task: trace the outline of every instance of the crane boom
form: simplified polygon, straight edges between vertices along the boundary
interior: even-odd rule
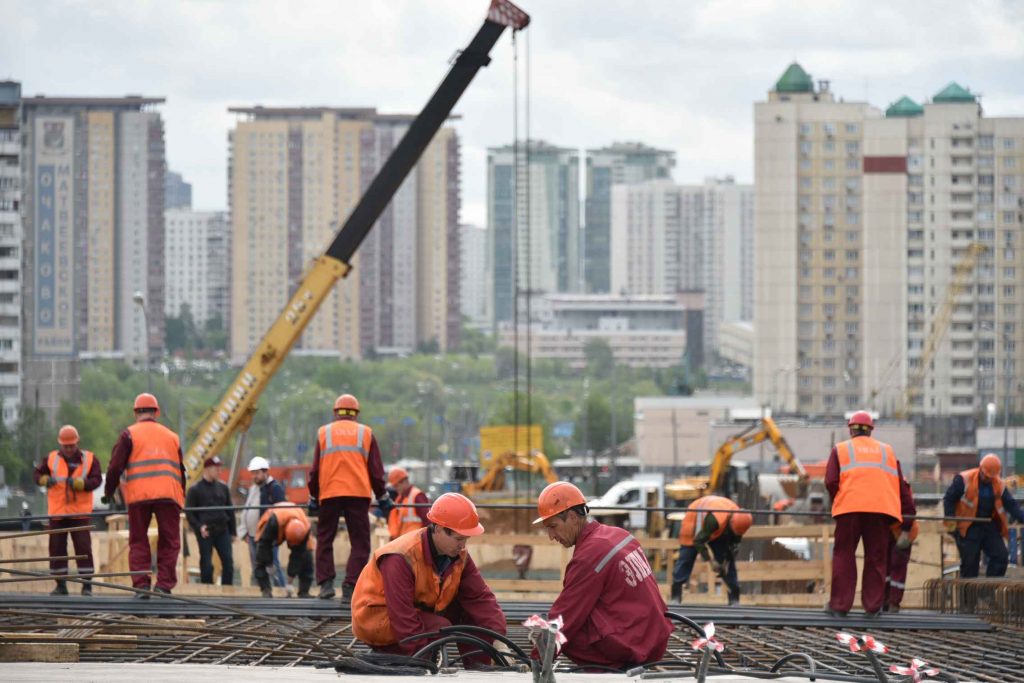
[[[459,53],[447,75],[386,161],[323,255],[315,259],[286,306],[268,330],[222,398],[206,419],[184,457],[184,462],[190,483],[200,478],[204,459],[220,452],[235,433],[248,427],[256,408],[256,402],[335,284],[350,272],[352,257],[438,130],[444,122],[478,71],[490,62],[489,53],[505,29],[521,30],[529,24],[530,17],[508,0],[492,0],[487,17],[467,48]]]

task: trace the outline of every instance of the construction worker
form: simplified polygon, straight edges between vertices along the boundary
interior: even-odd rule
[[[268,569],[274,564],[274,550],[286,541],[290,551],[287,567],[288,584],[295,577],[299,578],[298,597],[309,598],[313,575],[311,524],[304,509],[290,502],[279,502],[263,513],[257,525],[255,575],[263,597],[268,598],[273,597]]]
[[[268,508],[278,503],[286,501],[286,492],[282,484],[269,474],[270,462],[262,456],[254,456],[246,467],[252,478],[239,525],[238,536],[247,542],[251,567],[256,568],[256,553],[257,528],[260,517]],[[275,586],[285,586],[285,577],[279,561],[278,549],[275,545],[273,549],[273,566],[272,581]]]
[[[1001,479],[1001,460],[996,454],[988,453],[981,460],[979,466],[957,474],[943,497],[944,516],[981,518],[987,521],[970,522],[950,520],[945,522],[946,528],[956,539],[960,557],[960,577],[973,578],[978,576],[981,556],[983,552],[986,559],[986,577],[1000,577],[1005,575],[1008,563],[1008,553],[1005,541],[1008,537],[1008,518],[1024,523],[1022,510]]]
[[[429,501],[425,493],[410,483],[407,471],[401,467],[395,466],[388,471],[388,485],[396,490],[395,506],[390,512],[388,519],[388,528],[391,541],[411,531],[425,527],[428,523],[427,508],[423,507],[403,507],[404,504],[414,504],[427,505]]]
[[[864,546],[862,585],[862,604],[868,617],[878,617],[884,604],[889,561],[890,527],[895,521],[905,531],[909,531],[912,520],[903,518],[903,514],[912,514],[913,502],[900,486],[903,478],[900,463],[890,445],[871,437],[875,422],[867,411],[856,411],[849,420],[848,427],[851,438],[833,447],[826,465],[825,484],[832,499],[832,515],[835,523],[831,596],[825,612],[833,616],[845,616],[852,607],[857,584],[856,551],[862,539]]]
[[[893,522],[890,526],[890,546],[883,612],[899,613],[906,586],[906,580],[911,554],[912,545],[919,533],[919,525],[915,518],[911,523],[909,529],[904,529],[902,524]],[[901,500],[909,500],[909,505],[901,511],[905,515],[916,515],[916,506],[910,485],[902,476],[900,480]]]
[[[186,499],[186,518],[196,537],[199,553],[201,584],[213,584],[213,553],[215,548],[222,564],[221,585],[232,585],[234,573],[232,543],[236,533],[236,522],[234,513],[231,509],[211,510],[194,510],[194,508],[220,507],[229,508],[233,505],[227,485],[220,480],[222,461],[217,455],[205,458],[202,479],[188,489]]]
[[[155,421],[161,413],[156,397],[148,392],[137,395],[134,403],[135,423],[123,431],[113,448],[105,480],[105,499],[110,500],[119,486],[127,509],[129,524],[129,567],[131,571],[150,571],[152,561],[148,532],[151,519],[156,516],[158,531],[156,592],[169,594],[177,583],[176,566],[181,544],[179,518],[184,503],[186,477],[179,440],[177,434]],[[132,575],[134,588],[149,590],[151,578],[147,575]],[[149,599],[148,593],[136,593],[135,598]]]
[[[550,608],[549,619],[563,618],[562,632],[568,640],[561,651],[579,666],[598,665],[622,669],[659,660],[665,652],[673,624],[664,616],[666,607],[648,561],[639,542],[623,529],[602,524],[588,518],[589,510],[582,492],[570,482],[556,482],[547,486],[538,497],[538,517],[533,524],[542,524],[549,538],[566,547],[574,547],[573,556],[566,568],[562,592]]]
[[[93,509],[93,491],[102,484],[102,473],[98,461],[90,451],[84,451],[79,448],[79,433],[72,424],[60,427],[58,434],[58,450],[51,451],[45,460],[34,469],[34,479],[38,485],[46,487],[50,529],[72,528],[87,525]],[[68,539],[70,534],[76,556],[86,556],[76,560],[79,575],[94,573],[91,537],[88,530],[49,534],[49,554],[51,558],[67,557]],[[68,559],[50,559],[50,570],[52,575],[64,575],[68,573]],[[51,595],[68,595],[66,581],[58,579]],[[81,591],[82,595],[92,595],[92,588],[89,583],[83,583]]]
[[[370,427],[358,422],[359,402],[350,393],[337,397],[334,406],[335,420],[319,428],[308,485],[312,509],[319,509],[316,551],[316,571],[320,599],[333,599],[335,571],[333,544],[337,532],[339,519],[343,514],[349,537],[350,549],[342,591],[342,602],[349,602],[354,586],[370,555],[370,528],[369,509],[372,498],[376,494],[379,508],[385,517],[390,513],[392,502],[386,495],[383,465],[378,445]]]
[[[429,526],[400,536],[377,550],[360,574],[352,600],[352,625],[355,636],[379,651],[410,656],[434,638],[404,640],[409,636],[438,630],[456,624],[484,627],[504,635],[506,631],[506,617],[466,549],[467,540],[484,532],[475,505],[466,497],[457,493],[445,493],[434,502],[427,514]],[[489,658],[479,655],[464,658],[464,663],[470,666],[489,663]],[[459,648],[464,655],[476,647],[460,644]],[[504,649],[498,640],[494,646]]]
[[[749,512],[738,512],[739,506],[729,498],[718,496],[707,496],[690,503],[682,523],[679,538],[680,543],[679,556],[673,571],[673,581],[671,589],[671,600],[681,602],[683,585],[688,583],[698,554],[706,561],[711,562],[713,568],[727,586],[729,606],[739,604],[740,591],[736,568],[736,555],[740,541],[753,522]],[[709,547],[714,557],[713,561],[708,552]]]

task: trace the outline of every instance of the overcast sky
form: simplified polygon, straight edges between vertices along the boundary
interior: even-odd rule
[[[854,1],[521,0],[533,19],[530,29],[532,136],[579,149],[632,139],[677,151],[676,181],[699,182],[706,176],[732,174],[741,182],[753,181],[752,104],[762,98],[791,61],[797,60],[815,79],[829,79],[837,96],[885,107],[904,93],[921,102],[953,80],[980,94],[987,116],[1024,116],[1024,2],[992,0]],[[0,77],[22,81],[24,94],[89,96],[135,94],[163,96],[168,164],[192,183],[195,208],[226,209],[226,137],[234,118],[226,112],[232,105],[373,106],[384,112],[418,112],[447,71],[447,60],[473,36],[486,13],[487,0],[364,0],[282,1],[0,0]],[[485,219],[486,148],[512,141],[512,48],[507,33],[492,53],[492,65],[481,71],[457,106],[463,150],[463,221],[482,224]],[[527,37],[520,37],[521,59]]]

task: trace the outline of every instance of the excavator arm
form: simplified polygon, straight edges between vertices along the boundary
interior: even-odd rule
[[[200,427],[197,438],[190,444],[184,460],[190,484],[199,479],[204,459],[222,451],[231,437],[251,423],[258,399],[337,281],[349,274],[352,257],[438,130],[444,122],[478,71],[490,62],[489,53],[505,29],[521,30],[529,24],[530,17],[508,0],[492,0],[486,20],[466,49],[459,53],[447,75],[391,154],[341,228],[325,253],[314,261],[284,309],[266,333],[222,398]]]
[[[555,483],[558,479],[547,457],[542,453],[536,452],[530,455],[519,453],[507,452],[491,458],[486,462],[487,470],[483,477],[477,482],[468,482],[463,485],[463,493],[471,497],[476,494],[485,491],[495,491],[502,490],[505,485],[505,478],[504,473],[506,468],[543,476],[548,483]]]
[[[713,460],[707,490],[710,493],[723,490],[732,457],[735,453],[767,440],[773,445],[779,454],[795,471],[802,483],[808,478],[805,468],[792,451],[774,420],[766,417],[743,432],[727,439],[717,450]]]

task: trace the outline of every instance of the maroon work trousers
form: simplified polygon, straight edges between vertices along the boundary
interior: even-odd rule
[[[158,533],[157,550],[157,574],[156,587],[171,590],[177,583],[176,564],[181,545],[180,532],[180,508],[175,502],[167,500],[137,502],[128,505],[129,537],[129,567],[131,571],[151,571],[152,561],[148,532],[151,518],[156,515]],[[150,576],[136,575],[132,577],[133,587],[143,589],[150,589]]]
[[[908,571],[908,567],[911,557],[911,547],[904,550],[897,549],[895,545],[895,539],[891,539],[891,546],[886,583],[885,602],[886,607],[900,607],[905,591],[905,584]]]
[[[855,512],[835,516],[835,526],[830,607],[835,611],[848,612],[853,604],[857,585],[856,550],[862,539],[864,547],[864,557],[861,587],[863,608],[867,612],[877,612],[883,607],[891,539],[890,525],[897,520],[884,514]]]
[[[469,615],[455,603],[440,613],[436,613],[419,610],[419,616],[427,632],[436,632],[443,628],[454,625],[461,625],[480,626],[473,622]],[[375,651],[384,653],[411,656],[430,642],[439,638],[433,637],[397,643],[390,645],[372,647]],[[469,643],[458,643],[458,649],[463,658],[463,664],[469,669],[492,664],[489,657],[480,653],[479,648]],[[400,638],[407,637],[403,634]]]
[[[346,567],[346,574],[343,583],[354,586],[370,555],[370,532],[369,511],[370,499],[357,497],[335,497],[321,501],[317,529],[316,558],[316,577],[318,585],[327,580],[333,580],[336,575],[333,552],[334,539],[337,533],[340,517],[344,517],[351,549]]]
[[[86,555],[85,559],[76,559],[76,564],[79,574],[90,574],[94,572],[94,564],[91,543],[91,537],[88,530],[49,534],[49,556],[54,557],[64,557],[68,555],[68,536],[70,535],[74,549],[74,555]],[[90,525],[89,518],[62,518],[49,520],[49,529],[70,528]],[[52,574],[67,574],[69,562],[65,559],[50,560],[50,569]]]

